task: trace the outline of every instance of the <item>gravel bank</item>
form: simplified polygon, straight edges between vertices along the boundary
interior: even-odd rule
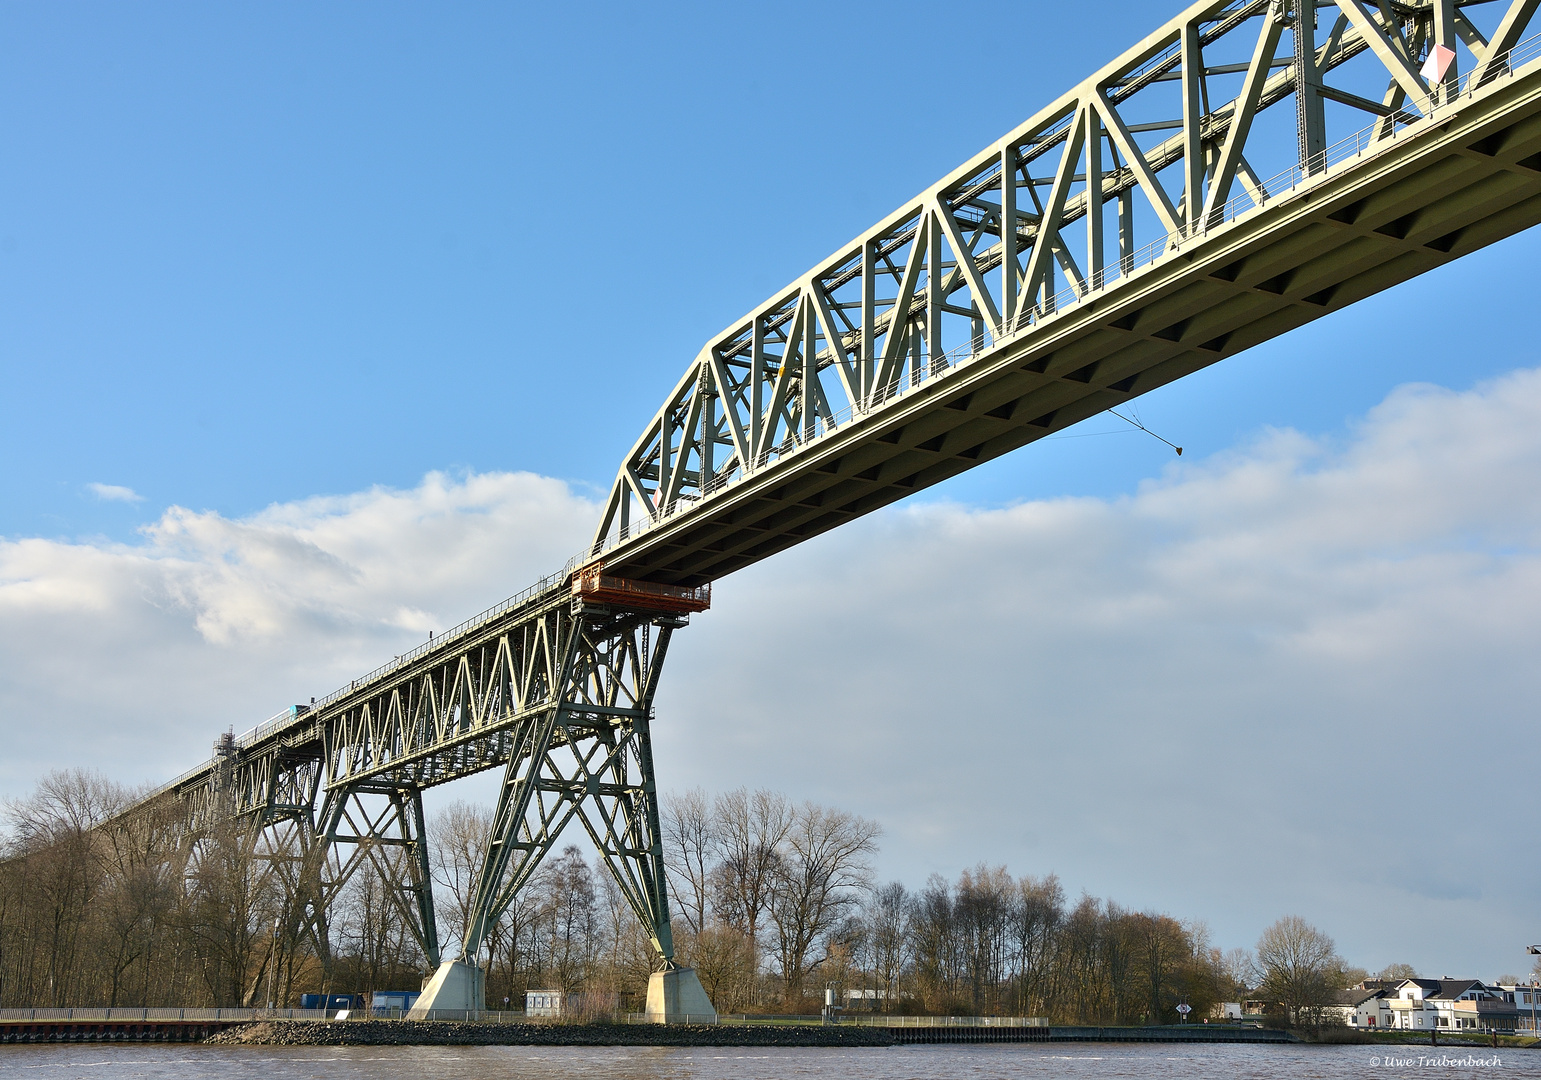
[[[214,1045],[573,1045],[890,1047],[895,1041],[887,1031],[868,1027],[805,1025],[796,1026],[560,1024],[502,1024],[466,1022],[386,1020],[331,1022],[294,1020],[261,1021],[232,1028],[206,1041]]]

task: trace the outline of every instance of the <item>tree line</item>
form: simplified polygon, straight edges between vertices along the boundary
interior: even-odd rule
[[[1216,948],[1203,925],[1085,895],[1071,899],[1055,875],[1014,877],[1003,867],[978,866],[950,881],[935,874],[917,889],[874,878],[880,826],[848,812],[765,790],[709,794],[699,790],[664,796],[662,826],[678,961],[694,967],[720,1012],[816,1013],[830,988],[849,1007],[910,1014],[1042,1016],[1063,1024],[1175,1023],[1180,1003],[1203,1017],[1216,1002],[1260,994],[1297,1016],[1365,974],[1345,966],[1328,937],[1298,919],[1282,919],[1263,934],[1256,951]],[[174,806],[120,816],[141,795],[91,773],[75,771],[44,776],[30,796],[4,804],[5,833],[0,854],[0,1007],[297,1005],[300,994],[419,988],[429,965],[380,877],[366,870],[353,876],[318,921],[297,910],[281,868],[254,856],[240,829],[180,842]],[[490,936],[485,961],[489,1007],[521,1008],[526,990],[560,989],[594,1013],[642,1009],[653,958],[645,934],[604,868],[572,845],[551,853]],[[429,818],[428,837],[442,952],[452,956],[469,925],[474,883],[493,826],[490,807],[454,801]]]
[[[874,824],[809,804],[795,806],[775,792],[732,792],[712,798],[696,790],[665,799],[666,857],[684,931],[677,940],[720,1009],[733,1012],[773,1008],[813,1012],[827,987],[863,1008],[906,1014],[1034,1015],[1069,1023],[1138,1023],[1176,1020],[1175,1006],[1186,1001],[1197,1012],[1236,990],[1246,958],[1211,948],[1203,927],[1086,896],[1070,902],[1056,876],[1014,878],[1004,867],[977,866],[952,881],[934,875],[917,891],[899,882],[875,883],[870,862],[878,833]]]

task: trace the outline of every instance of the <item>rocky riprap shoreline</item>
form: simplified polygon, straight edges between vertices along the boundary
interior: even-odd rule
[[[688,1046],[884,1047],[894,1045],[894,1038],[885,1029],[842,1025],[675,1025],[594,1023],[586,1024],[509,1024],[442,1021],[376,1020],[331,1022],[294,1020],[260,1021],[231,1028],[208,1039],[207,1043],[225,1045],[597,1045]]]

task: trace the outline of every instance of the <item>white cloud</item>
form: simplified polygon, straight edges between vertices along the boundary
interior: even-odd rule
[[[1532,894],[1541,878],[1526,850],[1537,752],[1535,662],[1541,638],[1541,372],[1523,371],[1463,394],[1426,386],[1403,387],[1338,441],[1278,430],[1211,460],[1183,460],[1127,498],[1038,501],[995,510],[925,502],[870,517],[719,583],[713,609],[675,637],[653,732],[666,787],[766,785],[845,806],[885,822],[884,870],[912,882],[988,859],[1140,906],[1208,919],[1222,944],[1248,944],[1275,916],[1296,911],[1334,933],[1351,959],[1372,967],[1402,959],[1447,973],[1492,975],[1524,964],[1513,949],[1534,937]],[[197,762],[215,734],[323,692],[534,581],[586,541],[597,508],[557,481],[524,474],[431,475],[416,489],[303,500],[239,519],[172,508],[132,544],[0,541],[0,789],[19,793],[40,770],[79,762],[129,781],[167,777]]]
[[[138,494],[130,487],[93,482],[87,484],[87,488],[100,499],[106,501],[137,502],[143,501],[143,496]]]
[[[141,543],[0,541],[0,730],[7,751],[0,759],[0,794],[21,792],[40,771],[76,763],[101,768],[126,782],[168,778],[201,760],[214,736],[230,725],[240,731],[288,705],[326,692],[558,568],[588,537],[596,510],[561,482],[527,474],[481,474],[455,479],[432,473],[413,491],[379,490],[277,505],[241,520],[174,507],[144,531]]]
[[[1339,442],[1279,431],[1209,461],[1182,461],[1126,499],[1062,499],[989,510],[925,503],[847,527],[718,585],[713,609],[675,640],[653,732],[669,783],[762,783],[849,805],[888,824],[884,868],[912,883],[986,859],[1022,872],[1058,871],[1072,887],[1208,920],[1225,944],[1250,944],[1273,917],[1296,911],[1330,929],[1352,958],[1376,967],[1400,958],[1454,973],[1523,967],[1513,948],[1533,932],[1534,861],[1517,857],[1534,823],[1529,808],[1538,753],[1536,664],[1541,638],[1541,373],[1524,371],[1464,394],[1420,385],[1400,389]]]

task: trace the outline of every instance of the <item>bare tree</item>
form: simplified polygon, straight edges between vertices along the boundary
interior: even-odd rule
[[[1168,1014],[1178,1003],[1179,984],[1182,970],[1195,954],[1194,943],[1181,925],[1169,916],[1138,913],[1125,916],[1131,955],[1131,989],[1137,988],[1142,992],[1144,1009],[1150,1024],[1161,1024],[1172,1018]]]
[[[1256,946],[1257,962],[1263,974],[1262,988],[1264,993],[1284,1005],[1292,1022],[1319,1024],[1320,1019],[1315,1013],[1317,1007],[1329,1003],[1334,988],[1332,976],[1343,966],[1331,938],[1298,916],[1285,916],[1265,930]]]
[[[15,843],[22,849],[35,849],[90,832],[123,806],[130,795],[128,790],[91,770],[76,769],[50,772],[40,779],[33,794],[25,799],[6,801],[5,808]]]
[[[534,884],[543,901],[543,916],[549,972],[556,980],[560,989],[569,992],[578,990],[588,975],[600,943],[596,939],[596,931],[599,927],[596,883],[591,869],[577,847],[569,844],[559,856],[548,861],[536,874]]]
[[[670,881],[670,893],[692,934],[700,934],[707,926],[709,886],[708,877],[717,849],[717,829],[708,797],[702,789],[696,788],[680,794],[668,794],[662,799],[664,858]]]
[[[1072,1023],[1113,1022],[1110,987],[1118,967],[1116,945],[1110,940],[1109,925],[1117,911],[1116,906],[1105,906],[1095,898],[1083,893],[1074,908],[1067,913],[1056,947],[1056,958],[1054,1005],[1051,1014]]]
[[[998,1012],[998,992],[1003,978],[1010,941],[1010,913],[1015,891],[1015,882],[1003,866],[994,868],[982,865],[961,873],[956,890],[955,915],[965,979],[971,1007],[976,1014]]]
[[[61,1005],[72,999],[85,967],[79,954],[86,913],[102,890],[106,870],[105,847],[93,830],[124,804],[128,792],[96,772],[80,769],[50,772],[43,777],[30,797],[5,803],[5,814],[12,831],[12,850],[26,857],[27,871],[24,887],[32,894],[42,916],[37,925],[46,942],[46,978],[49,1004]]]
[[[174,915],[177,898],[176,882],[181,861],[176,854],[177,816],[174,805],[165,800],[133,814],[111,819],[98,828],[107,876],[97,908],[98,949],[108,976],[106,1002],[109,1008],[121,1004],[131,968],[142,960],[148,977],[149,958]],[[144,791],[124,792],[124,802],[137,801]]]
[[[901,975],[914,954],[911,947],[911,917],[912,899],[902,883],[895,881],[876,889],[869,896],[865,906],[866,940],[883,1012],[893,1012],[899,997]]]
[[[614,995],[616,1007],[623,1008],[633,1005],[640,1012],[653,968],[654,953],[649,936],[610,873],[595,873],[602,902],[600,910],[602,944],[596,952],[596,977],[591,984]],[[690,954],[685,961],[694,965],[696,957]],[[704,985],[708,978],[697,969]],[[714,993],[712,1000],[722,1007]]]
[[[456,945],[464,941],[470,925],[476,880],[485,855],[492,831],[492,811],[484,805],[455,800],[433,815],[428,826],[431,871],[437,891],[435,902],[439,929],[454,935],[453,941]]]
[[[1222,959],[1223,972],[1230,984],[1233,992],[1239,997],[1253,988],[1261,981],[1261,975],[1257,968],[1255,958],[1251,950],[1238,946],[1224,953]]]
[[[1042,1015],[1047,1009],[1054,956],[1054,945],[1064,917],[1064,894],[1058,878],[1051,874],[1039,880],[1027,875],[1018,880],[1016,902],[1014,906],[1014,980],[1017,986],[1016,1008],[1023,1015]]]
[[[775,872],[770,913],[775,926],[784,997],[788,1002],[802,998],[805,978],[828,959],[832,933],[871,885],[871,861],[881,829],[878,823],[807,801],[795,810],[785,840],[786,853]]]
[[[769,791],[740,789],[718,796],[714,804],[718,863],[711,874],[711,891],[718,917],[745,934],[758,953],[763,918],[771,902],[773,889],[782,859],[781,848],[792,822],[792,810],[784,795]]]
[[[742,1012],[753,999],[756,971],[755,952],[746,934],[735,928],[718,923],[709,926],[702,932],[689,937],[686,958],[695,971],[710,999],[720,1012]]]
[[[269,931],[280,908],[276,879],[253,859],[249,831],[238,821],[220,826],[198,842],[189,864],[189,886],[179,917],[183,931],[192,939],[199,964],[199,973],[216,1005],[249,1005],[258,983],[270,940]]]
[[[921,891],[912,898],[909,921],[915,980],[913,992],[925,1008],[951,1012],[960,967],[954,922],[954,906],[951,885],[939,875],[932,873]]]
[[[341,899],[346,914],[342,924],[349,933],[346,966],[348,986],[353,990],[415,989],[414,983],[420,978],[424,959],[415,939],[388,895],[389,884],[378,874],[366,869],[353,878]]]
[[[167,921],[174,907],[174,890],[163,865],[131,864],[113,876],[98,909],[102,938],[102,956],[109,973],[107,1007],[118,1007],[128,969],[150,950],[156,930]]]

